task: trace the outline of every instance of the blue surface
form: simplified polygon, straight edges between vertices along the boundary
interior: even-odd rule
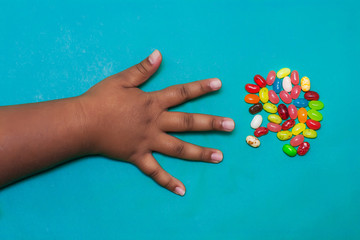
[[[162,52],[164,61],[158,75],[142,88],[147,91],[157,90],[170,85],[218,76],[223,82],[222,91],[180,106],[177,110],[229,116],[236,120],[237,128],[232,134],[210,133],[192,133],[178,134],[179,138],[198,144],[221,149],[226,157],[220,165],[184,161],[156,154],[157,159],[163,167],[186,185],[188,193],[183,198],[171,193],[157,185],[132,165],[96,157],[78,160],[26,180],[0,191],[0,239],[277,239],[360,239],[360,159],[358,155],[359,135],[358,85],[360,45],[359,1],[301,1],[300,5],[294,2],[284,1],[188,1],[181,3],[170,3],[166,1],[64,1],[40,2],[0,1],[0,105],[34,102],[74,96],[82,93],[95,83],[138,62],[157,48]],[[281,150],[283,144],[272,134],[262,137],[262,147],[253,150],[245,142],[245,137],[253,132],[249,125],[252,116],[248,112],[248,105],[243,102],[245,84],[252,81],[254,74],[266,75],[271,70],[279,70],[283,66],[298,70],[301,76],[307,75],[312,80],[312,89],[318,90],[325,105],[323,125],[316,140],[311,140],[311,150],[306,156],[291,158],[285,156]]]

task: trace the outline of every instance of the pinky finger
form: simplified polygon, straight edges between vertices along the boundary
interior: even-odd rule
[[[175,178],[163,169],[155,159],[152,155],[153,154],[148,153],[141,159],[135,162],[135,165],[145,174],[150,177],[161,186],[181,196],[184,196],[186,190],[184,185],[182,182]]]

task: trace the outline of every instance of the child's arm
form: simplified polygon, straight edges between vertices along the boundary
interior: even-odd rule
[[[198,96],[220,89],[222,83],[217,79],[209,79],[181,85],[172,86],[160,91],[145,93],[137,87],[147,80],[158,68],[161,62],[161,54],[156,51],[140,63],[124,71],[109,77],[98,83],[81,96],[66,99],[30,104],[0,107],[0,186],[4,186],[14,181],[77,157],[98,154],[117,159],[121,159],[132,163],[162,186],[180,195],[185,194],[185,188],[183,184],[164,170],[152,156],[153,151],[184,159],[217,163],[223,159],[222,154],[219,150],[201,147],[182,141],[165,133],[172,131],[206,131],[211,130],[232,131],[234,127],[234,121],[228,118],[199,114],[192,114],[177,112],[167,112],[168,108],[182,103]]]

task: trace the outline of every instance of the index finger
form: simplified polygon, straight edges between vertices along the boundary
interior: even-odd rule
[[[178,105],[185,102],[210,92],[216,91],[216,90],[220,89],[222,84],[220,80],[216,78],[210,78],[212,79],[207,79],[193,82],[185,84],[174,85],[159,91],[157,93],[159,96],[159,100],[164,107],[167,108]]]

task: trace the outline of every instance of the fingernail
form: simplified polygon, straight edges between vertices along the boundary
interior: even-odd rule
[[[157,50],[156,50],[148,57],[150,64],[154,65],[153,64],[155,63],[156,63],[156,62],[160,55],[160,52]]]
[[[211,160],[216,161],[214,162],[218,162],[222,161],[223,157],[223,154],[220,152],[214,152],[216,153],[212,153],[211,156]]]
[[[222,84],[220,80],[218,79],[213,79],[210,83],[210,85],[211,89],[216,90],[220,89]]]
[[[224,120],[222,123],[222,126],[224,130],[228,131],[232,131],[234,129],[235,125],[234,121],[231,119],[226,119],[228,120]]]
[[[186,191],[179,187],[176,187],[174,192],[179,195],[182,196],[184,196],[185,192]]]

